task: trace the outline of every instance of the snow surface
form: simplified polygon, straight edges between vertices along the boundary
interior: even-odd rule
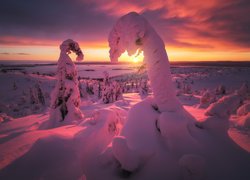
[[[29,100],[22,105],[19,100],[29,95],[22,92],[29,92],[29,87],[33,87],[38,80],[43,92],[48,95],[44,97],[48,107],[50,102],[50,94],[55,84],[55,77],[34,74],[30,72],[23,74],[21,69],[19,71],[0,72],[0,82],[2,86],[0,92],[1,113],[5,113],[2,117],[8,116],[9,120],[0,123],[0,179],[85,179],[125,179],[181,179],[194,179],[195,173],[197,178],[204,177],[204,179],[249,179],[250,155],[250,132],[248,128],[237,125],[239,118],[235,113],[235,121],[229,121],[229,135],[230,139],[226,139],[221,136],[213,138],[205,133],[201,138],[200,134],[206,126],[198,123],[199,128],[189,124],[189,129],[194,129],[192,136],[199,137],[198,144],[205,140],[209,140],[202,148],[202,153],[189,153],[182,155],[165,153],[169,151],[158,130],[149,124],[142,122],[158,117],[159,112],[155,109],[152,97],[147,97],[143,103],[138,93],[127,93],[123,94],[124,99],[110,104],[89,101],[83,98],[80,107],[85,116],[83,120],[76,124],[63,126],[51,129],[44,129],[43,125],[49,120],[48,108],[32,109],[33,105],[29,104]],[[171,69],[174,78],[183,83],[195,82],[191,85],[192,94],[180,94],[178,98],[186,110],[200,122],[207,120],[205,113],[206,109],[199,107],[201,95],[205,88],[213,92],[221,84],[225,86],[228,91],[228,95],[238,90],[241,86],[250,76],[250,68],[234,67],[223,68],[219,67],[175,67]],[[138,153],[142,154],[136,169],[133,173],[121,170],[119,163],[113,157],[111,146],[114,139],[118,139],[126,134],[127,118],[132,115],[140,129],[134,127],[133,133],[139,137],[130,142],[138,147]],[[90,69],[95,69],[96,77],[103,77],[103,72],[98,74],[99,65],[89,65]],[[148,133],[141,134],[138,130],[149,126]],[[118,71],[120,78],[125,78],[128,72]],[[118,65],[110,66],[107,71],[111,71]],[[221,119],[217,117],[210,117],[216,122]],[[207,128],[206,132],[211,134],[214,130]],[[15,80],[17,89],[12,88]],[[156,127],[154,120],[149,122]],[[121,140],[126,146],[131,146],[127,140],[127,145]],[[138,103],[142,104],[142,108],[138,107]],[[143,115],[144,119],[136,118]],[[44,67],[40,66],[42,72]],[[13,109],[14,105],[17,111]]]

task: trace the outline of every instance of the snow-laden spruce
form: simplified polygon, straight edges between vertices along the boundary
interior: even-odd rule
[[[112,81],[110,80],[108,72],[104,71],[103,73],[104,73],[103,85],[102,92],[101,91],[102,96],[101,98],[103,103],[108,104],[108,103],[112,103],[119,100],[123,99],[122,95],[122,91],[121,87],[119,83],[115,81]]]
[[[185,145],[189,144],[189,147],[195,147],[195,142],[189,133],[187,127],[190,118],[184,110],[177,99],[171,76],[169,63],[164,43],[160,37],[150,24],[143,17],[136,13],[132,12],[120,18],[117,22],[109,35],[110,57],[112,62],[116,62],[121,54],[127,49],[129,55],[142,51],[144,52],[144,60],[146,64],[147,71],[154,97],[154,99],[148,98],[131,108],[128,116],[128,120],[121,132],[121,136],[114,139],[112,148],[115,157],[121,164],[121,166],[127,170],[132,171],[136,170],[139,166],[134,166],[135,162],[133,164],[126,162],[130,159],[129,157],[136,151],[138,155],[137,160],[146,159],[153,155],[158,148],[157,139],[157,129],[160,131],[169,150],[173,152],[177,150],[180,152]],[[121,149],[118,145],[127,146],[126,153],[122,153],[124,157],[120,157],[117,149]],[[176,135],[176,131],[182,132],[182,135]],[[139,165],[140,161],[135,163]]]
[[[70,52],[74,52],[77,56],[76,60],[83,60],[83,54],[77,42],[69,39],[63,42],[60,46],[60,51],[61,49],[60,56],[58,61],[57,76],[57,82],[55,88],[52,93],[51,98],[51,104],[50,119],[54,122],[52,126],[56,126],[60,125],[60,122],[67,124],[79,119],[83,118],[83,114],[81,112],[79,108],[80,104],[80,95],[76,68],[73,62],[69,56]]]
[[[168,111],[173,111],[181,107],[176,97],[174,87],[171,79],[171,75],[169,62],[164,43],[160,37],[150,24],[141,16],[136,13],[129,13],[128,15],[124,16],[119,19],[110,33],[109,37],[110,55],[111,62],[117,62],[121,54],[127,50],[128,54],[131,55],[143,51],[144,55],[144,60],[146,64],[147,71],[156,102],[158,107],[161,112]]]
[[[142,171],[146,174],[147,179],[183,179],[225,179],[238,177],[238,172],[242,173],[242,177],[247,177],[246,165],[249,161],[249,156],[232,142],[228,136],[227,131],[227,124],[228,119],[220,119],[216,117],[210,117],[200,123],[196,123],[194,118],[183,108],[177,99],[171,78],[170,68],[167,55],[163,41],[145,18],[135,12],[131,12],[121,17],[114,26],[109,36],[110,56],[112,62],[116,62],[121,54],[127,50],[129,55],[143,51],[148,75],[152,88],[153,94],[153,98],[148,97],[141,102],[133,106],[128,113],[128,118],[121,131],[120,135],[113,139],[112,146],[107,148],[103,155],[110,157],[110,151],[119,164],[119,168],[131,173]],[[238,158],[237,164],[231,164],[232,160]],[[229,154],[221,154],[224,150],[230,152]],[[106,158],[106,165],[111,163]],[[222,161],[215,164],[220,157]],[[155,168],[149,168],[153,163]],[[163,177],[160,173],[168,175]],[[159,171],[164,169],[164,173]]]

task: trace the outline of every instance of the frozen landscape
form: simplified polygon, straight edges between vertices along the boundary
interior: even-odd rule
[[[168,151],[161,139],[150,139],[143,137],[137,141],[148,143],[151,149],[157,143],[161,144],[161,150],[158,155],[153,155],[144,162],[138,170],[130,175],[125,172],[122,172],[117,162],[107,162],[102,154],[116,136],[118,136],[126,123],[129,111],[134,105],[143,101],[151,103],[152,95],[150,85],[146,74],[138,72],[139,65],[132,64],[100,65],[84,65],[75,65],[79,74],[82,95],[80,109],[85,116],[78,121],[71,124],[53,128],[44,127],[49,118],[50,95],[56,83],[55,72],[56,74],[56,65],[25,67],[12,66],[1,67],[0,80],[1,87],[0,96],[0,109],[1,113],[0,126],[0,179],[85,179],[133,179],[165,179],[171,173],[182,174],[177,172],[175,155],[171,161],[164,155],[164,151]],[[205,114],[210,104],[230,95],[241,88],[245,83],[249,88],[250,67],[244,67],[199,66],[172,66],[171,70],[173,82],[176,88],[177,96],[184,108],[199,122],[211,117]],[[223,148],[224,139],[218,140],[218,145],[208,146],[206,151],[213,151],[218,154],[219,158],[209,163],[203,170],[207,174],[212,174],[216,177],[226,176],[234,172],[238,179],[246,179],[249,175],[250,137],[249,90],[247,95],[224,120],[229,122],[229,128],[225,127],[225,132],[235,146],[237,152],[229,152]],[[116,81],[121,85],[123,93],[121,99],[107,104],[103,102],[98,92],[99,84],[103,85],[104,71],[108,72],[112,82]],[[154,111],[152,103],[152,109],[148,106],[135,113],[142,121]],[[246,164],[238,165],[239,171],[231,169],[237,162],[237,156],[246,155]],[[44,101],[39,100],[37,86],[40,87]],[[222,118],[215,116],[214,121],[221,121]],[[155,132],[160,137],[160,132],[155,128]],[[144,128],[144,122],[138,128]],[[177,134],[182,132],[175,130]],[[220,172],[220,168],[226,170]],[[229,161],[224,164],[225,159]],[[212,169],[208,167],[217,167]]]
[[[112,64],[74,64],[67,53],[71,52],[76,53],[78,59],[82,59],[83,55],[77,42],[70,40],[64,41],[60,46],[61,53],[57,64],[21,64],[1,63],[0,70],[0,179],[51,179],[102,180],[123,179],[156,180],[203,179],[212,180],[219,179],[234,180],[238,179],[245,180],[250,179],[250,68],[249,64],[239,63],[235,64],[197,63],[170,65],[168,59],[163,41],[147,21],[139,15],[134,13],[130,13],[121,18],[114,26],[109,36],[110,55]],[[119,64],[118,59],[125,50],[130,55],[144,51],[144,64]]]

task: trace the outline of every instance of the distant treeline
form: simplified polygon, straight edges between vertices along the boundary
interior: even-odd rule
[[[250,67],[250,61],[171,61],[170,64],[172,66],[201,66],[228,67]],[[42,61],[16,61],[12,60],[6,61],[1,60],[0,63],[0,67],[26,67],[45,66],[52,66],[57,65],[57,62],[55,61],[48,61],[50,62]],[[82,62],[75,62],[76,65],[128,65],[132,64],[131,65],[139,66],[140,64],[141,63],[136,64],[132,62],[125,62],[111,63],[108,61],[92,62],[84,61]]]

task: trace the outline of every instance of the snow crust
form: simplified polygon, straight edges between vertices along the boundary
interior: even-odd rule
[[[239,72],[240,68],[224,69],[222,75],[214,76],[219,68],[214,69],[205,67],[196,68],[188,67],[171,69],[176,77],[184,71],[188,74],[193,74],[197,71],[208,72],[206,79],[201,79],[199,72],[189,78],[195,81],[191,88],[198,93],[193,96],[182,94],[179,98],[185,109],[200,122],[193,122],[193,118],[180,110],[176,116],[172,111],[161,117],[163,121],[167,115],[173,119],[168,122],[164,120],[160,129],[160,118],[161,114],[157,108],[154,98],[149,96],[142,101],[138,93],[123,93],[124,99],[114,103],[106,104],[88,101],[82,97],[80,108],[85,117],[74,125],[62,125],[56,128],[48,128],[45,123],[50,122],[48,109],[38,113],[30,108],[31,116],[24,115],[20,118],[12,117],[13,113],[3,110],[11,120],[0,124],[0,179],[78,179],[82,178],[91,179],[106,179],[117,180],[126,178],[133,179],[170,179],[226,179],[230,180],[239,179],[249,179],[248,171],[250,146],[249,141],[249,130],[244,126],[230,127],[229,118],[220,118],[216,116],[206,117],[204,108],[197,108],[204,87],[209,84],[210,92],[223,82],[235,82],[228,87],[234,87],[231,92],[241,88],[242,80],[248,77],[249,70]],[[42,91],[49,95],[55,84],[55,78],[48,76],[8,72],[0,75],[0,81],[3,85],[1,91],[1,103],[7,107],[10,103],[18,103],[23,91],[29,91],[29,86],[34,85],[36,81],[41,81]],[[12,91],[14,79],[16,83],[17,89]],[[237,124],[239,121],[243,116],[236,116]],[[45,101],[49,103],[49,96],[45,96]],[[117,154],[112,153],[116,146]],[[183,123],[177,120],[184,118]],[[180,78],[185,80],[186,75]],[[187,141],[193,136],[193,140]],[[98,67],[94,65],[89,68]],[[118,154],[123,152],[124,156]],[[125,78],[126,74],[120,77]]]

